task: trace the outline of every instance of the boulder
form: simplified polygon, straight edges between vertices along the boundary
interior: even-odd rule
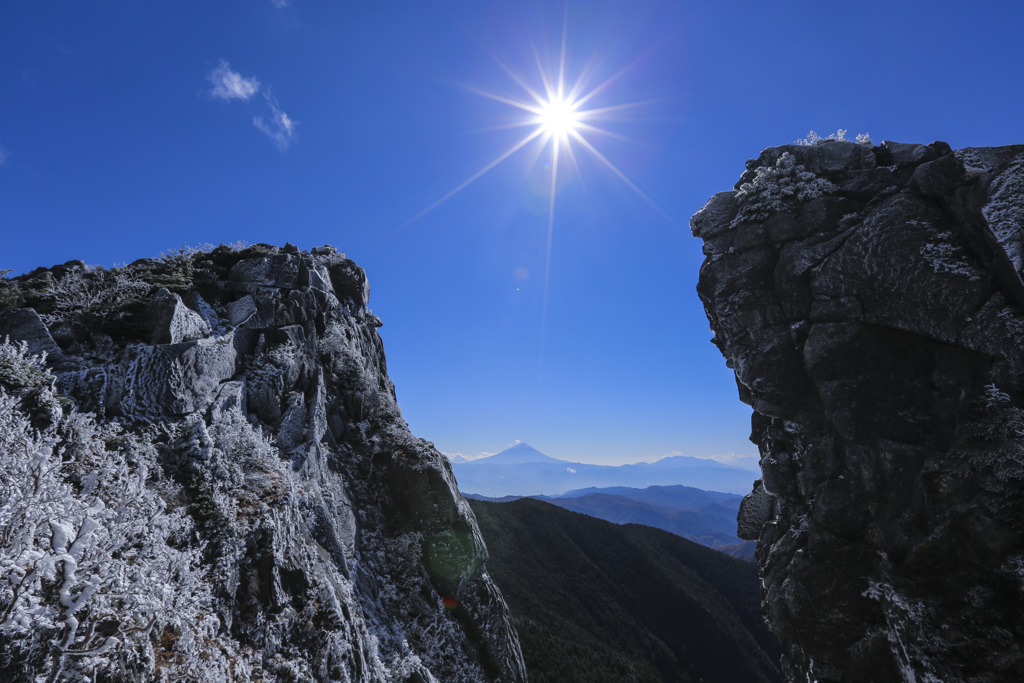
[[[748,165],[737,186],[772,177],[758,169],[775,167],[787,153],[802,167],[798,182],[811,186],[824,180],[836,188],[817,197],[796,195],[744,215],[745,192],[716,194],[691,222],[692,232],[706,242],[698,289],[719,347],[736,376],[741,399],[754,407],[751,438],[761,451],[762,480],[744,500],[738,520],[740,537],[757,540],[763,611],[783,644],[783,668],[789,680],[1013,681],[1024,668],[1024,624],[1019,617],[1024,591],[1024,341],[1024,147],[952,149],[943,142],[921,145],[887,142],[879,146],[827,142],[819,145],[770,147]],[[757,220],[736,221],[736,215],[757,216]]]
[[[153,296],[148,305],[146,314],[147,324],[151,333],[151,344],[174,344],[202,339],[210,334],[211,326],[206,318],[186,305],[178,294],[172,293],[162,287]],[[197,303],[203,299],[192,297]]]

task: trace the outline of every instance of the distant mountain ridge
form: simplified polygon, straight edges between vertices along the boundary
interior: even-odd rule
[[[747,494],[751,489],[757,473],[713,461],[685,456],[670,456],[652,463],[645,462],[618,466],[596,465],[561,460],[544,454],[525,443],[521,442],[495,455],[466,461],[455,461],[451,463],[461,492],[489,497],[550,495],[556,496],[569,491],[593,487],[605,488],[619,486],[642,489],[654,485],[683,485],[698,489],[736,494]]]
[[[577,512],[618,524],[636,523],[665,530],[706,546],[724,551],[741,543],[736,534],[737,526],[736,520],[741,499],[740,495],[707,491],[679,485],[669,486],[653,486],[642,489],[625,487],[591,488],[572,491],[556,496],[529,496],[572,511]],[[496,502],[507,502],[521,498],[514,496],[490,498],[467,493],[466,498]],[[751,559],[746,553],[739,556],[743,559]]]
[[[653,485],[642,489],[624,486],[599,488],[591,487],[569,491],[553,498],[577,498],[591,494],[602,494],[614,496],[620,496],[655,505],[666,505],[672,507],[688,509],[710,504],[736,500],[741,495],[715,491],[710,491],[682,485]]]

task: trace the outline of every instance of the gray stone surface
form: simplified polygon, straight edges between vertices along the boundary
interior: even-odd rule
[[[785,673],[791,681],[1016,681],[1024,667],[1024,572],[1024,241],[1024,147],[952,149],[945,145],[829,143],[771,148],[749,162],[737,188],[788,153],[802,166],[837,189],[805,202],[790,196],[759,222],[743,218],[743,194],[719,193],[691,221],[694,234],[704,240],[705,255],[698,288],[720,349],[735,373],[741,399],[754,407],[751,439],[760,447],[763,482],[745,499],[738,522],[741,537],[756,539],[765,614],[783,644]]]
[[[203,316],[187,307],[181,297],[164,289],[160,289],[150,299],[147,311],[147,322],[151,331],[151,343],[156,344],[174,344],[202,339],[210,334],[211,326]]]
[[[526,681],[525,669],[508,608],[486,571],[486,549],[472,512],[458,492],[448,461],[429,443],[413,437],[401,416],[377,331],[378,319],[366,312],[369,290],[363,270],[330,247],[312,253],[257,244],[238,254],[223,246],[212,252],[138,261],[105,280],[142,296],[138,300],[111,292],[101,312],[65,306],[55,313],[51,288],[66,272],[41,270],[5,283],[6,300],[25,302],[30,308],[0,311],[0,332],[64,360],[51,366],[58,387],[76,407],[120,424],[126,436],[159,455],[146,484],[166,494],[168,507],[190,515],[196,537],[178,539],[184,548],[193,543],[203,559],[202,575],[217,596],[218,642],[189,645],[234,654],[239,680],[326,680],[391,683],[415,681]],[[130,664],[138,679],[192,680],[164,640],[148,645],[164,654]],[[0,679],[20,679],[16,669],[0,656]],[[62,330],[59,348],[46,327]],[[171,593],[196,588],[178,584]]]
[[[9,309],[0,311],[0,341],[4,336],[13,341],[24,342],[33,354],[46,354],[52,357],[60,355],[60,350],[36,311],[32,309]]]

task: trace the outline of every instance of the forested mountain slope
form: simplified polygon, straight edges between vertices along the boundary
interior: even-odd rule
[[[731,683],[739,681],[780,681],[778,643],[763,621],[759,608],[760,590],[754,566],[661,530],[638,525],[616,525],[530,498],[504,503],[470,500],[490,553],[489,570],[510,606],[519,634],[531,683],[590,683],[594,681],[696,681]]]

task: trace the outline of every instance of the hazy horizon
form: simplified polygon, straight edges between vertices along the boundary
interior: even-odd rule
[[[740,456],[733,454],[707,456],[691,455],[678,451],[650,459],[625,459],[621,461],[613,461],[585,457],[577,459],[553,455],[524,441],[516,440],[501,450],[495,451],[484,451],[474,454],[455,453],[442,451],[443,455],[453,462],[465,462],[477,460],[499,454],[519,446],[527,446],[550,457],[568,462],[608,466],[617,466],[629,464],[648,463],[653,463],[665,458],[681,456],[713,461],[723,465],[735,467],[753,472],[759,472],[758,456]]]

